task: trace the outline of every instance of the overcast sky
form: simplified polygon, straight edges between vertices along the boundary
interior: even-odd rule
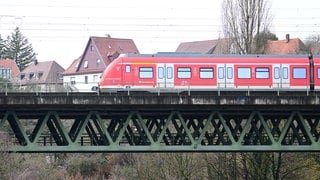
[[[82,0],[0,0],[0,34],[4,39],[13,32],[14,27],[20,27],[22,32],[29,40],[38,56],[39,61],[55,60],[66,69],[73,60],[81,55],[90,36],[105,36],[108,34],[116,38],[128,38],[133,39],[141,53],[150,53],[175,51],[180,42],[215,39],[223,36],[221,25],[221,13],[220,9],[222,0],[152,0],[92,0],[88,1]],[[271,29],[280,39],[284,38],[288,32],[292,38],[298,37],[304,41],[310,34],[320,34],[320,0],[274,0],[270,2],[271,10],[271,14],[273,18]]]

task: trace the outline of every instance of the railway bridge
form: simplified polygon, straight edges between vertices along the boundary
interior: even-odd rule
[[[320,92],[216,92],[182,93],[151,93],[137,92],[135,93],[5,93],[0,93],[0,106],[1,150],[12,152],[199,152],[274,151],[320,151]]]

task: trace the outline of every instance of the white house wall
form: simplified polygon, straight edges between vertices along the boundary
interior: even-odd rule
[[[101,74],[102,73],[95,73],[97,74],[92,74],[74,75],[66,75],[63,77],[63,81],[66,88],[67,88],[71,91],[78,92],[92,92],[92,87],[97,87],[100,80]],[[87,78],[87,83],[86,80],[86,76]]]

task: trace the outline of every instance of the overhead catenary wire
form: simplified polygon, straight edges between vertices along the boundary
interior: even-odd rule
[[[39,55],[39,59],[59,59],[66,68],[69,64],[69,61],[83,53],[83,49],[90,36],[105,36],[110,33],[111,37],[120,38],[126,38],[133,39],[138,48],[141,53],[149,53],[161,51],[174,51],[181,42],[206,40],[223,38],[224,34],[221,22],[221,13],[212,9],[212,1],[208,0],[206,1],[210,6],[201,1],[201,3],[187,0],[183,2],[184,4],[174,2],[166,3],[163,1],[154,1],[143,4],[137,5],[137,1],[125,3],[121,0],[117,1],[110,1],[106,2],[102,0],[98,2],[94,0],[90,3],[81,4],[80,1],[72,0],[68,1],[54,0],[33,1],[11,0],[9,1],[0,1],[0,33],[2,38],[4,38],[12,33],[15,27],[19,27],[23,33],[34,46],[35,50]],[[308,40],[307,35],[320,34],[320,7],[314,6],[308,6],[311,8],[297,7],[292,8],[285,6],[285,8],[272,8],[270,14],[274,14],[270,28],[271,32],[276,34],[279,39],[284,39],[286,34],[290,34],[291,38],[299,38],[302,40]],[[185,6],[186,3],[194,3],[194,6]]]

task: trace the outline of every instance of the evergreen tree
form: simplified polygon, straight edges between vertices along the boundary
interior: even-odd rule
[[[5,50],[6,52],[5,41],[1,38],[1,34],[0,36],[0,59],[5,58]]]
[[[7,49],[5,54],[7,58],[11,58],[11,59],[15,60],[16,63],[20,70],[21,71],[29,64],[34,61],[36,60],[36,53],[34,52],[31,44],[29,44],[27,38],[23,36],[18,27],[17,27],[11,35],[12,36],[8,36],[7,41]]]
[[[267,29],[262,32],[261,32],[254,37],[254,44],[255,46],[254,53],[260,54],[264,54],[265,53],[264,50],[264,46],[267,44],[268,40],[273,40],[271,41],[278,40],[278,38],[275,34],[271,32]]]

